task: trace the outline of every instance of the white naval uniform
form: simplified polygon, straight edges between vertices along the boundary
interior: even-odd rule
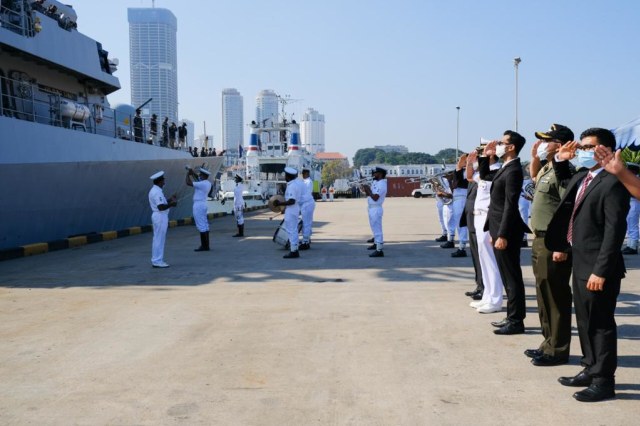
[[[212,186],[211,182],[207,180],[195,181],[193,183],[194,192],[193,199],[193,215],[198,232],[209,232],[209,224],[207,216],[207,198]]]
[[[166,239],[166,235],[168,227],[168,221],[169,209],[161,211],[158,208],[159,205],[168,204],[162,190],[159,186],[154,185],[149,192],[148,196],[150,205],[152,212],[153,237],[152,244],[152,249],[151,264],[159,264],[163,263],[164,249]]]
[[[234,189],[234,213],[236,218],[237,224],[239,226],[244,224],[244,218],[243,214],[244,208],[244,201],[243,197],[244,185],[241,183],[237,183]]]
[[[447,235],[447,231],[446,222],[445,224],[443,209],[444,211],[444,202],[442,198],[443,197],[436,197],[436,205],[438,212],[438,217],[439,221],[442,231],[442,235]]]
[[[639,231],[640,207],[640,202],[638,199],[631,197],[630,200],[630,208],[627,217],[627,242],[626,246],[631,248],[638,249],[638,242],[640,234]]]
[[[383,236],[382,222],[383,212],[383,205],[387,192],[387,179],[382,179],[380,180],[374,180],[371,185],[371,193],[379,195],[378,201],[374,201],[371,197],[367,197],[368,207],[368,212],[370,227],[374,236],[374,241],[376,245],[376,250],[382,250],[384,241]]]
[[[302,232],[303,236],[303,243],[309,243],[312,232],[313,216],[315,208],[315,202],[312,194],[313,188],[313,182],[310,177],[301,181],[304,183],[305,189],[302,194],[301,205],[301,211],[303,226]]]
[[[445,187],[448,190],[453,194],[453,201],[449,204],[444,206],[443,211],[443,216],[446,226],[450,242],[455,239],[456,229],[458,230],[458,236],[461,250],[465,248],[468,241],[468,231],[467,227],[459,227],[460,219],[466,203],[467,188],[457,188],[452,191],[450,189],[449,183],[447,179],[443,179]]]
[[[285,193],[285,201],[295,200],[295,204],[286,206],[284,214],[284,227],[287,232],[290,245],[290,251],[294,252],[298,251],[298,245],[299,241],[298,232],[298,226],[301,209],[301,200],[306,189],[304,182],[300,179],[296,178],[287,182]]]
[[[482,304],[494,308],[502,307],[503,289],[502,279],[497,264],[490,235],[488,231],[483,231],[487,218],[487,214],[489,209],[491,182],[489,181],[480,180],[477,172],[474,177],[478,185],[477,194],[474,205],[474,224],[476,231],[478,250],[478,255],[481,267],[482,277],[484,288]],[[500,168],[499,164],[491,165],[491,171]]]

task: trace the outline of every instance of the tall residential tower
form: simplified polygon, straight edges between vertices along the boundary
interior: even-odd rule
[[[325,122],[324,115],[320,113],[312,108],[308,108],[301,119],[300,128],[302,148],[312,154],[325,152]]]
[[[171,121],[178,123],[177,53],[176,35],[177,31],[177,19],[170,10],[159,8],[129,8],[128,13],[130,44],[131,101],[135,108],[153,97],[153,101],[144,108],[149,112],[142,114],[147,117],[154,113],[158,115],[160,123],[166,116]]]
[[[226,151],[226,158],[229,163],[233,164],[235,159],[239,157],[239,146],[243,145],[244,141],[243,130],[243,99],[239,92],[233,88],[222,90],[222,149]]]
[[[271,90],[263,90],[256,96],[256,122],[261,127],[272,127],[278,124],[278,110],[279,102],[277,94]],[[277,143],[279,140],[279,132],[266,132],[261,134],[261,142],[264,150],[269,142]]]

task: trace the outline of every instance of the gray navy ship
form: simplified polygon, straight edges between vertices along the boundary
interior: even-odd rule
[[[0,16],[0,249],[7,249],[38,242],[52,241],[69,237],[150,224],[150,211],[147,195],[152,184],[148,176],[163,169],[168,177],[164,194],[178,193],[178,207],[172,209],[170,219],[179,219],[191,216],[191,191],[184,184],[185,166],[194,167],[206,165],[215,177],[222,163],[223,157],[194,158],[187,151],[160,146],[145,136],[141,143],[133,125],[134,106],[111,107],[106,97],[120,88],[119,80],[113,75],[118,63],[111,59],[100,43],[80,33],[77,28],[77,16],[72,7],[53,0],[1,0]]]

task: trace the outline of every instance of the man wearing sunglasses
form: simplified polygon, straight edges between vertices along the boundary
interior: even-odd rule
[[[571,142],[562,146],[555,157],[556,161],[564,161],[576,158],[581,168],[569,182],[565,193],[547,229],[545,244],[549,250],[560,252],[571,250],[573,278],[572,284],[577,326],[583,356],[580,362],[585,368],[574,377],[559,377],[559,382],[566,386],[587,387],[573,395],[578,401],[593,402],[615,397],[615,371],[617,367],[617,333],[614,313],[622,279],[626,271],[621,249],[626,233],[626,218],[629,208],[629,193],[616,177],[605,170],[593,155],[599,145],[614,150],[617,143],[612,132],[601,128],[591,128],[581,134],[581,143]]]

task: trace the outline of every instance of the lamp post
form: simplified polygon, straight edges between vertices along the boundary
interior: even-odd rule
[[[518,129],[518,71],[519,65],[522,61],[520,57],[516,57],[515,59],[514,57],[515,79],[515,130],[517,133]]]
[[[459,155],[459,131],[460,111],[460,106],[458,106],[456,107],[457,111],[457,118],[456,137],[456,156],[455,161],[457,162]]]

